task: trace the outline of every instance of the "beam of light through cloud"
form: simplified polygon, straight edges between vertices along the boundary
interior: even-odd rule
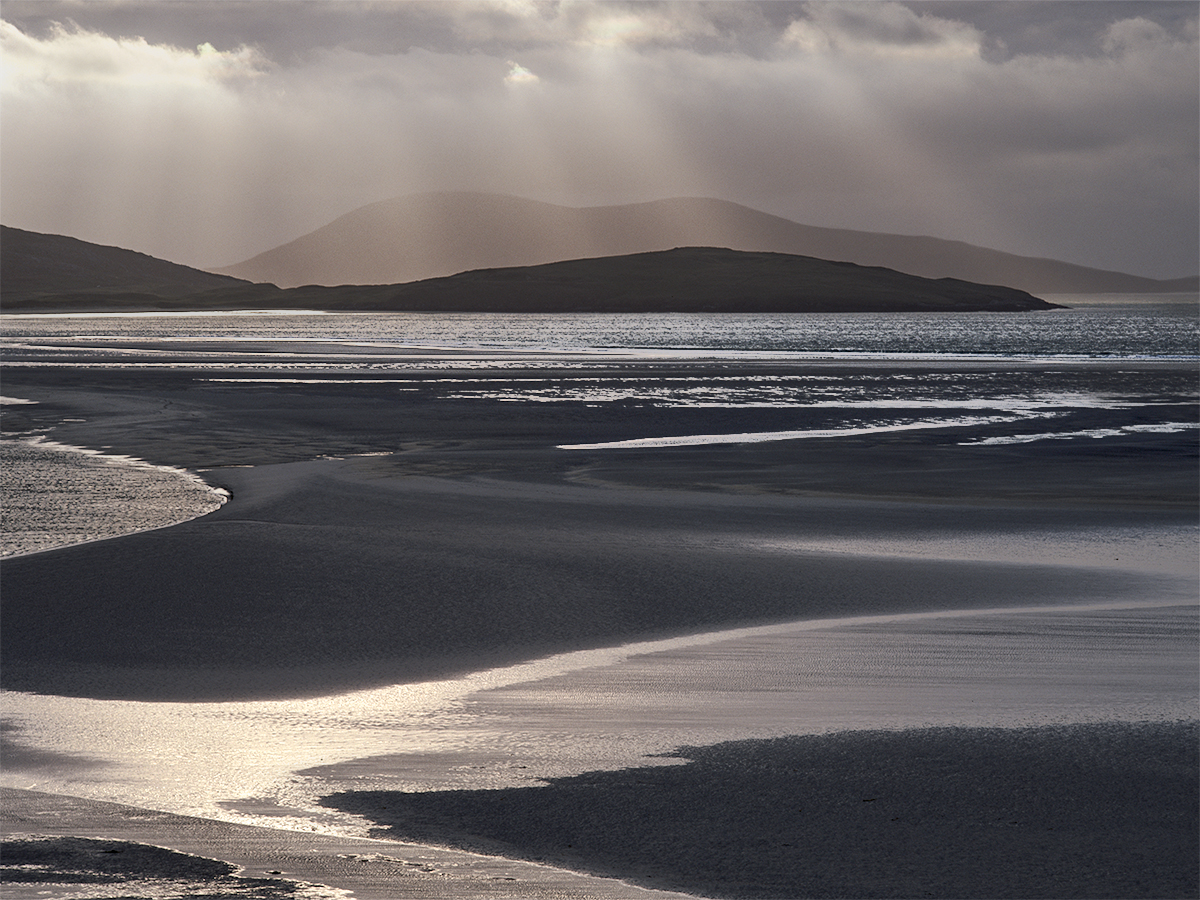
[[[49,39],[41,40],[27,36],[10,23],[0,21],[0,38],[3,42],[5,87],[12,89],[35,82],[45,85],[74,85],[81,89],[95,91],[114,85],[151,90],[187,89],[257,77],[267,68],[267,63],[253,48],[242,46],[230,52],[218,52],[211,43],[203,42],[191,50],[151,44],[141,37],[115,38],[59,24],[53,28]]]
[[[950,237],[1014,252],[1163,277],[1190,275],[1200,268],[1197,160],[1199,67],[1195,4],[1054,3],[1021,11],[985,3],[291,3],[90,4],[9,0],[0,14],[2,195],[4,224],[123,246],[199,267],[229,264],[299,236],[365,203],[428,190],[484,190],[573,205],[634,202],[672,196],[716,196],[809,224]]]

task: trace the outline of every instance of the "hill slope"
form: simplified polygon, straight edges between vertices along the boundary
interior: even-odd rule
[[[483,268],[526,266],[571,259],[622,255],[687,246],[703,246],[782,253],[884,267],[929,278],[949,277],[986,284],[1004,284],[1033,293],[1195,291],[1197,278],[1165,282],[1043,259],[1023,257],[943,239],[822,228],[803,225],[719,199],[681,198],[618,206],[572,208],[495,194],[447,192],[402,197],[362,207],[301,238],[219,271],[249,280],[287,286],[311,284],[385,284],[415,281]]]
[[[66,236],[37,233],[0,225],[0,289],[6,303],[41,294],[56,295],[83,291],[144,293],[162,297],[180,297],[200,291],[234,286],[245,283],[239,278],[206,272],[121,248],[98,245]]]
[[[1012,288],[974,284],[954,279],[931,280],[889,270],[790,255],[692,247],[632,255],[564,261],[537,266],[475,270],[441,278],[396,285],[305,286],[286,290],[262,283],[203,292],[180,299],[147,302],[146,296],[125,297],[76,295],[27,301],[24,305],[43,309],[120,308],[199,309],[280,308],[346,311],[521,312],[771,312],[1034,310],[1052,308],[1052,304]]]

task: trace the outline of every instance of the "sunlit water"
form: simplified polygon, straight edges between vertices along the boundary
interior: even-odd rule
[[[434,364],[442,366],[466,365],[464,360],[410,359],[405,352],[480,354],[517,354],[586,354],[578,363],[619,355],[666,359],[936,358],[951,359],[1194,359],[1198,351],[1197,303],[1195,294],[1048,296],[1073,308],[1033,313],[673,314],[558,314],[376,313],[338,314],[289,313],[9,315],[2,321],[5,357],[11,365],[27,360],[48,363],[90,347],[90,365],[123,365],[138,357],[144,365],[178,365],[181,356],[193,364],[295,363],[327,368],[354,362],[379,368]]]
[[[219,383],[342,385],[384,384],[398,373],[444,369],[446,377],[422,382],[440,390],[440,399],[593,405],[624,404],[682,408],[806,410],[826,419],[802,430],[664,436],[653,434],[613,443],[563,444],[568,449],[671,446],[853,436],[899,430],[956,427],[962,431],[961,444],[980,446],[1194,431],[1195,415],[1161,415],[1155,407],[1195,403],[1195,380],[1169,397],[1074,387],[1073,368],[1088,364],[1177,363],[1200,359],[1200,321],[1195,294],[1050,296],[1073,307],[1040,313],[724,315],[664,314],[614,315],[229,313],[24,315],[2,317],[0,346],[6,365],[101,368],[186,368]],[[685,374],[653,373],[638,364],[698,361],[884,361],[952,365],[953,371],[858,372],[707,373],[701,382]],[[1061,363],[1063,388],[1049,391],[996,377],[1032,361]],[[1088,409],[1127,410],[1123,422],[1081,429],[1055,420]],[[499,383],[493,375],[508,369],[555,369],[544,376],[521,373]],[[1001,435],[977,433],[979,425],[1018,424]],[[630,367],[617,376],[589,371],[622,361]],[[476,369],[488,369],[493,378],[471,376]]]

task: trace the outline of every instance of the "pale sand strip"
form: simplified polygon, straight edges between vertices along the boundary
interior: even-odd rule
[[[883,434],[916,430],[974,426],[1009,421],[1010,417],[990,416],[970,416],[953,419],[936,419],[879,426],[745,433],[688,435],[665,437],[653,437],[607,442],[559,445],[558,449],[570,450],[657,448],[721,444],[742,444],[805,439],[835,438]]]
[[[196,473],[170,466],[153,465],[141,459],[57,443],[39,436],[22,440],[0,439],[0,494],[5,499],[0,515],[0,557],[6,558],[167,527],[218,509],[228,498],[228,492],[208,485]]]
[[[358,900],[421,900],[427,898],[466,900],[623,900],[667,900],[680,894],[638,888],[612,879],[591,877],[552,867],[386,840],[355,839],[241,825],[176,815],[105,802],[6,788],[0,790],[5,815],[0,823],[5,838],[18,835],[81,836],[148,844],[233,863],[248,878],[276,878],[320,884],[352,892]],[[45,900],[47,885],[6,883],[3,888],[4,900]]]

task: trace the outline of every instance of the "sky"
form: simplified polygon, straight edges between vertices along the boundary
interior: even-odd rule
[[[1161,278],[1200,272],[1200,55],[1195,2],[954,2],[361,2],[353,0],[5,0],[0,9],[0,220],[6,225],[82,238],[200,267],[229,265],[307,233],[364,204],[424,191],[477,189],[581,207],[681,196],[719,197],[806,224],[949,238],[1003,250]]]

